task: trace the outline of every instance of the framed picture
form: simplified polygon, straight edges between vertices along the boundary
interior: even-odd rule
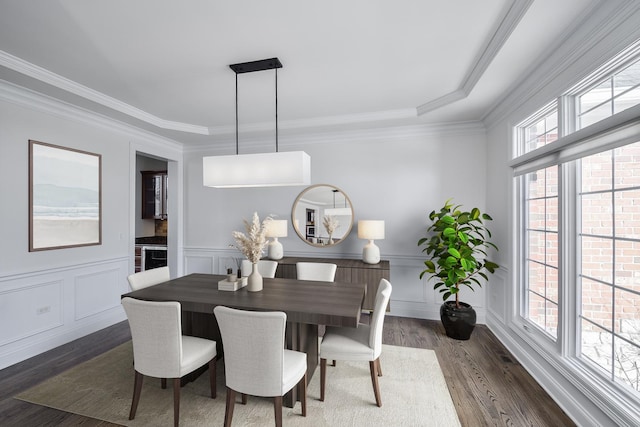
[[[94,245],[100,245],[102,236],[101,221],[101,155],[30,140],[29,145],[29,251],[36,251]]]
[[[315,236],[315,226],[307,226],[306,229],[306,234],[309,236]]]

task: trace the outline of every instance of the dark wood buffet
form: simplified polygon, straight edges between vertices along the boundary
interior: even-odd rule
[[[335,282],[358,283],[364,283],[367,285],[365,298],[362,309],[372,311],[374,307],[375,297],[380,279],[384,278],[390,280],[390,266],[389,261],[383,260],[376,264],[368,264],[358,259],[319,258],[299,257],[284,257],[278,261],[278,267],[276,273],[276,277],[282,278],[297,279],[296,270],[296,262],[318,262],[333,263],[338,266],[336,273]],[[387,307],[388,312],[390,309],[390,303]]]

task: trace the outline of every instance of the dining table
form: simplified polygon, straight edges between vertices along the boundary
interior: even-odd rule
[[[121,296],[150,301],[178,301],[181,305],[183,334],[212,339],[216,341],[219,358],[224,354],[224,347],[213,311],[216,306],[220,305],[238,309],[256,311],[281,311],[287,315],[287,323],[285,333],[285,345],[287,349],[305,352],[307,356],[307,381],[310,382],[318,364],[319,335],[320,325],[358,328],[366,291],[366,283],[322,282],[280,278],[263,278],[263,290],[256,292],[249,292],[246,286],[235,291],[230,291],[218,289],[218,282],[228,278],[224,275],[193,273],[152,286],[127,293]],[[292,408],[298,398],[296,386],[284,397],[283,404]]]

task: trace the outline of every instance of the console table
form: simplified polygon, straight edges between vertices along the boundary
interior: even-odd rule
[[[367,286],[365,299],[363,305],[364,310],[373,311],[374,307],[375,299],[380,279],[390,279],[390,265],[388,260],[382,260],[377,264],[368,264],[358,259],[317,258],[299,257],[284,257],[278,261],[278,267],[276,271],[276,277],[283,278],[297,279],[296,268],[296,262],[317,262],[332,263],[337,265],[337,269],[335,278],[335,282],[357,283],[366,283]],[[390,309],[390,303],[387,307],[388,312]]]

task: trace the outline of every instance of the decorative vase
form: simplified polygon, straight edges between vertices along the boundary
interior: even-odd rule
[[[253,262],[252,267],[252,272],[248,277],[247,290],[251,292],[257,292],[263,290],[263,278],[260,274],[258,270],[258,264]]]
[[[440,307],[440,315],[442,323],[445,329],[446,335],[453,339],[462,340],[469,340],[476,323],[476,311],[468,304],[460,302],[460,308],[456,308],[455,301],[447,301]]]

